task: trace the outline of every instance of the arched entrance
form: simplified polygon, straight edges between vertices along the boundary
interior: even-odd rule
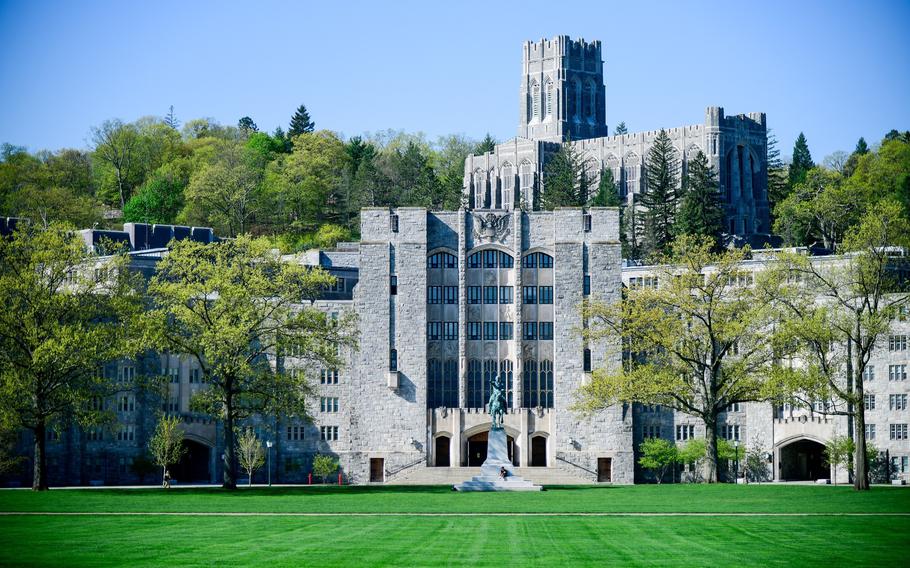
[[[171,469],[171,475],[174,480],[181,483],[209,483],[211,480],[210,468],[211,458],[211,448],[203,444],[191,439],[184,439],[184,443],[185,452],[178,464]]]
[[[533,467],[547,467],[547,438],[544,436],[533,436],[531,439],[531,461],[530,465]]]
[[[469,437],[467,441],[467,465],[473,467],[478,467],[482,465],[487,458],[488,430]],[[509,458],[514,464],[514,438],[511,436],[507,436],[507,445]]]
[[[829,465],[824,455],[824,445],[816,441],[805,439],[799,439],[780,448],[780,480],[791,481],[827,479],[831,478]]]
[[[450,457],[451,437],[442,435],[435,438],[435,467],[450,467]]]

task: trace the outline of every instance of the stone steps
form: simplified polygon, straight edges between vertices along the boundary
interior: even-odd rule
[[[415,485],[454,485],[481,475],[481,467],[438,467],[418,466],[407,472],[403,472],[402,477],[388,480],[392,484]],[[513,471],[513,475],[537,485],[578,485],[593,484],[593,481],[574,475],[570,472],[557,468],[532,467],[520,468],[515,467]]]

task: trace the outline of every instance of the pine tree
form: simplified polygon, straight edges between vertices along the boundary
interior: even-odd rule
[[[790,188],[787,169],[780,157],[780,151],[778,147],[778,140],[770,129],[768,132],[767,145],[768,183],[768,197],[770,209],[773,211],[774,205],[784,200],[790,192]]]
[[[473,154],[477,155],[481,155],[487,152],[491,152],[495,150],[496,141],[488,132],[483,139],[477,145],[474,150]]]
[[[614,135],[620,135],[627,134],[628,130],[626,125],[624,121],[622,121],[615,127],[614,131]]]
[[[864,155],[868,153],[869,149],[867,144],[863,137],[860,137],[856,145],[854,152],[854,154],[860,155]]]
[[[175,117],[174,112],[174,106],[170,105],[168,114],[164,117],[164,123],[169,127],[175,130],[179,129],[180,124],[179,120]]]
[[[683,183],[684,191],[677,217],[676,234],[698,235],[708,237],[714,240],[716,249],[719,249],[721,235],[723,228],[724,211],[720,198],[717,177],[714,168],[710,166],[705,155],[700,150],[693,160],[689,161],[686,175]]]
[[[601,171],[597,193],[591,201],[590,205],[596,207],[618,207],[622,205],[622,201],[618,194],[617,186],[614,181],[612,169],[606,168]]]
[[[290,153],[291,149],[290,141],[287,135],[280,126],[276,127],[276,128],[271,136],[276,141],[276,145],[281,147],[283,153]]]
[[[641,203],[645,209],[643,213],[644,247],[647,255],[665,252],[673,239],[678,197],[678,176],[679,162],[676,150],[666,131],[662,129],[648,153],[645,170],[646,186],[641,198]]]
[[[290,126],[288,132],[288,138],[290,139],[301,134],[306,133],[313,132],[315,128],[315,124],[311,119],[305,105],[300,105],[297,109],[291,120]]]
[[[815,166],[809,150],[806,138],[801,131],[794,145],[792,160],[789,169],[788,179],[791,187],[801,182],[805,181],[808,170]]]
[[[544,184],[541,200],[541,205],[543,209],[551,210],[557,207],[583,207],[587,202],[590,195],[590,184],[592,177],[589,167],[583,155],[576,151],[570,143],[564,143],[560,148],[550,159],[546,165],[543,174]]]

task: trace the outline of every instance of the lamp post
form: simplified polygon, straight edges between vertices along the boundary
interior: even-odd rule
[[[267,458],[268,482],[268,486],[271,487],[271,466],[270,468],[271,449],[273,444],[271,440],[266,441],[267,451]]]
[[[739,440],[734,440],[734,467],[735,473],[734,482],[738,484],[738,465],[739,455],[738,451],[739,447]]]

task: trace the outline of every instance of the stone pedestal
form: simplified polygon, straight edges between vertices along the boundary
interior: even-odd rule
[[[514,475],[513,466],[508,456],[507,437],[503,428],[492,428],[489,433],[487,451],[487,457],[481,468],[481,475],[475,476],[469,480],[454,486],[457,491],[540,491],[541,487],[530,482],[518,476]],[[500,472],[503,467],[509,472],[505,479],[500,477]]]

